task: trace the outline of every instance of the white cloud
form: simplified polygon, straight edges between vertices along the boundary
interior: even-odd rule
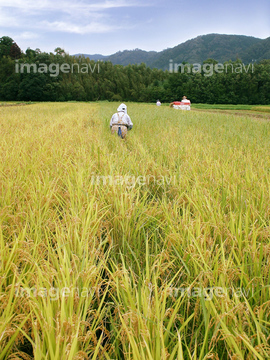
[[[122,0],[107,1],[103,2],[96,3],[92,3],[80,1],[73,1],[69,0],[65,1],[61,0],[56,2],[52,0],[13,0],[11,3],[10,0],[0,0],[0,8],[2,7],[13,8],[26,11],[37,10],[44,12],[45,11],[58,11],[70,13],[74,11],[79,12],[86,11],[86,12],[90,11],[93,12],[116,8],[125,7],[141,7],[146,5],[133,2],[129,2]]]
[[[11,16],[7,13],[3,11],[1,11],[0,14],[0,23],[2,28],[7,27],[13,27],[17,25],[16,22],[16,18],[15,16]]]
[[[91,3],[83,1],[59,0],[60,1],[50,0],[0,0],[0,23],[2,27],[11,28],[24,28],[26,36],[35,30],[44,31],[52,31],[78,34],[101,33],[107,33],[123,27],[115,23],[115,27],[107,24],[111,21],[109,12],[107,10],[126,7],[141,6],[146,5],[125,0],[106,0],[100,3],[94,2]]]
[[[117,27],[113,28],[113,27],[108,25],[96,22],[91,22],[90,24],[83,26],[85,25],[80,25],[66,22],[62,21],[58,21],[52,22],[45,21],[39,25],[43,28],[44,27],[49,31],[56,31],[72,33],[77,34],[103,33],[111,32],[117,29]]]
[[[35,39],[39,38],[39,35],[36,33],[25,31],[27,32],[24,32],[18,35],[16,35],[16,39],[17,41],[22,40]]]

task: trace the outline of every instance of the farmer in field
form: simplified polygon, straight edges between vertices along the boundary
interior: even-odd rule
[[[132,129],[133,125],[132,121],[127,113],[127,107],[126,105],[122,103],[117,109],[117,113],[113,114],[113,115],[110,121],[110,127],[112,134],[116,133],[123,139],[127,136],[127,131]]]
[[[186,96],[183,96],[182,99],[182,101],[181,101],[186,108],[184,109],[189,110],[190,110],[190,106],[191,104],[190,100],[188,100]]]

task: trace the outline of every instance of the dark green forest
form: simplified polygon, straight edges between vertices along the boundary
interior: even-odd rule
[[[154,102],[158,99],[162,102],[169,102],[181,99],[184,94],[194,103],[225,104],[270,104],[270,60],[265,60],[244,66],[241,60],[229,61],[219,64],[215,59],[206,59],[203,64],[178,66],[180,64],[171,64],[171,71],[147,67],[144,63],[132,65],[113,65],[110,61],[96,62],[82,56],[77,57],[68,55],[60,48],[55,49],[54,53],[48,53],[28,48],[24,53],[16,43],[9,36],[0,37],[0,101],[94,101],[98,100],[121,101]]]

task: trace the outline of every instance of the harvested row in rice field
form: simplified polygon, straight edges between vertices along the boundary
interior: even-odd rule
[[[1,287],[0,320],[0,359],[74,360],[89,359],[201,360],[206,359],[270,359],[270,259],[270,153],[270,122],[232,113],[221,113],[175,110],[168,107],[145,104],[128,103],[128,112],[134,124],[125,141],[111,134],[109,128],[110,119],[119,104],[103,102],[99,103],[48,103],[0,108],[0,157],[0,283]]]

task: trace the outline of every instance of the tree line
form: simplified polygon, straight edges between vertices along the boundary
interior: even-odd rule
[[[229,61],[221,64],[212,59],[205,60],[203,64],[170,64],[169,69],[165,71],[154,68],[147,67],[144,63],[125,66],[115,65],[108,61],[102,62],[96,62],[87,58],[70,56],[61,48],[55,49],[54,53],[48,53],[28,48],[24,53],[11,38],[5,36],[0,39],[0,100],[5,101],[94,101],[98,100],[121,101],[154,102],[158,99],[162,102],[170,102],[181,99],[184,94],[194,103],[225,104],[270,104],[270,59],[246,66],[239,60],[233,62]]]

